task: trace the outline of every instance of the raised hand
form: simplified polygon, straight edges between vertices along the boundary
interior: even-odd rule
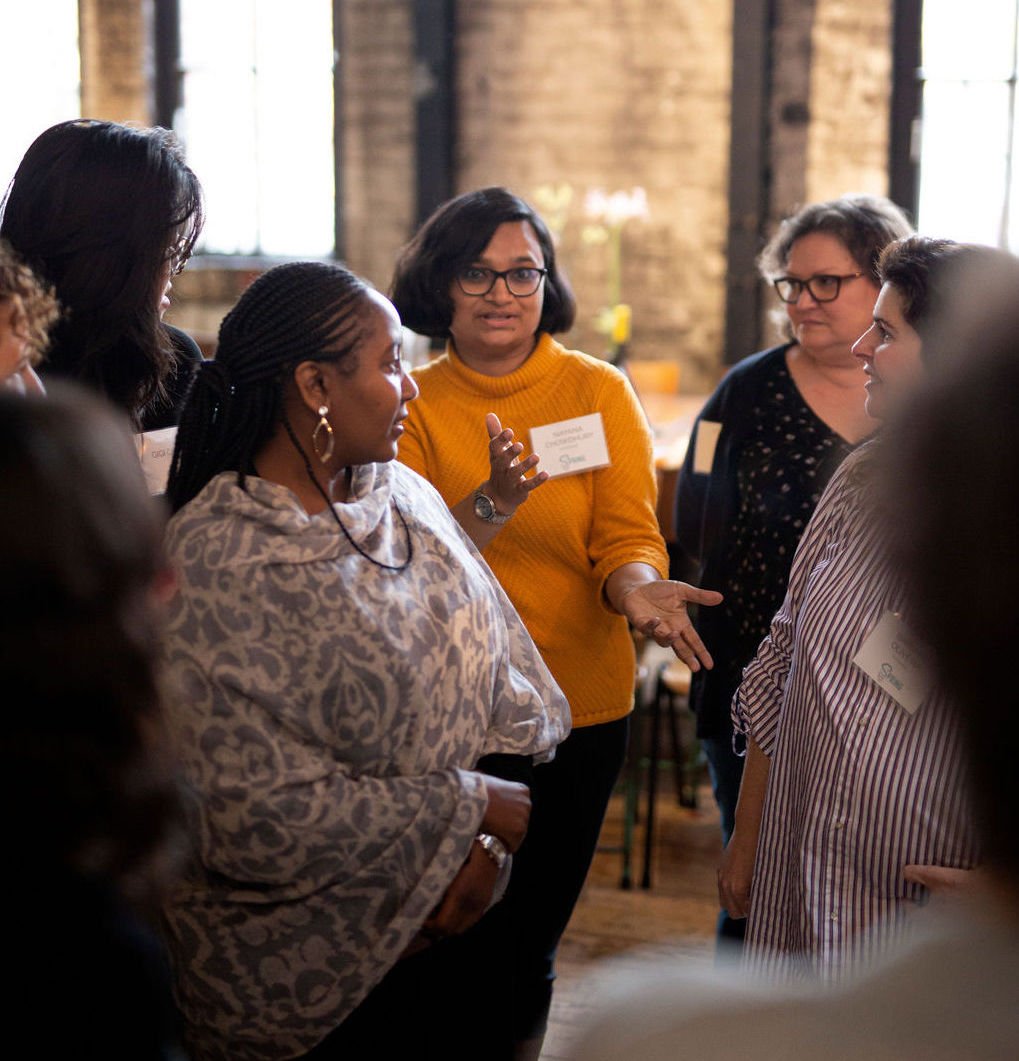
[[[540,471],[528,478],[527,474],[539,464],[539,455],[532,454],[521,460],[524,447],[520,442],[514,441],[514,432],[509,428],[503,428],[499,419],[494,413],[487,413],[486,426],[490,438],[489,447],[490,474],[487,483],[481,485],[482,492],[491,497],[499,514],[512,515],[516,508],[525,501],[531,492],[548,480],[548,472]]]

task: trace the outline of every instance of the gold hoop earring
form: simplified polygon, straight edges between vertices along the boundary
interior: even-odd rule
[[[323,464],[328,462],[333,455],[335,442],[333,429],[327,418],[328,408],[325,404],[317,409],[320,418],[314,429],[312,436],[312,445],[316,455]],[[322,443],[323,436],[325,440],[323,447]]]

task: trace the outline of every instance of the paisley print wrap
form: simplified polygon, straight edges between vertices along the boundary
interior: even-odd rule
[[[189,790],[189,814],[198,857],[166,909],[166,923],[191,1050],[197,1058],[289,1058],[308,1051],[343,1020],[392,966],[442,896],[466,857],[486,807],[483,784],[472,768],[483,754],[500,752],[548,758],[569,730],[569,708],[503,591],[431,485],[396,463],[355,468],[350,500],[335,509],[358,547],[382,563],[401,564],[412,541],[413,561],[402,571],[384,570],[357,553],[327,511],[310,517],[286,488],[252,477],[242,491],[233,472],[219,475],[171,521],[166,541],[181,584],[171,609],[166,651],[171,720]]]

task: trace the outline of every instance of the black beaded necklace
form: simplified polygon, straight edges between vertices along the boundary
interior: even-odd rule
[[[308,477],[325,502],[328,510],[345,538],[355,551],[374,565],[382,569],[397,572],[405,570],[413,560],[413,540],[406,520],[395,499],[390,500],[403,528],[406,541],[406,558],[403,563],[394,565],[385,563],[375,558],[359,546],[340,519],[334,504],[326,491],[314,474],[309,458],[299,443],[288,419],[284,416],[283,421],[285,429],[293,444],[302,458]],[[349,485],[351,474],[349,467],[346,471]]]

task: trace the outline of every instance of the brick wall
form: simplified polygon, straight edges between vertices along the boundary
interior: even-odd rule
[[[82,68],[82,114],[88,117],[148,124],[152,119],[152,79],[153,66],[151,40],[152,0],[79,0],[80,45]]]
[[[849,192],[888,193],[887,163],[891,77],[891,4],[885,0],[818,0],[813,33],[814,62],[811,73],[811,119],[808,142],[806,187],[808,199],[826,199]]]
[[[593,328],[593,319],[608,297],[606,248],[581,241],[583,196],[591,189],[615,190],[643,186],[647,192],[650,217],[625,229],[622,296],[634,309],[633,357],[678,358],[689,365],[695,386],[703,365],[716,362],[721,344],[728,139],[730,13],[728,4],[710,0],[592,0],[582,6],[569,0],[464,2],[460,4],[459,40],[461,136],[458,183],[461,190],[493,183],[504,184],[529,199],[541,185],[569,183],[574,192],[574,208],[563,232],[562,256],[578,294],[578,323],[568,341],[599,354],[606,342]]]
[[[732,6],[721,0],[459,0],[457,38],[459,133],[456,180],[458,191],[499,182],[535,202],[541,188],[570,189],[573,203],[562,219],[561,254],[579,297],[578,323],[568,341],[592,353],[603,353],[607,341],[595,330],[594,319],[609,297],[606,247],[585,242],[582,203],[587,191],[646,188],[650,216],[627,225],[623,241],[622,298],[633,305],[632,356],[679,361],[684,390],[706,390],[720,373],[723,331]],[[777,0],[771,119],[772,214],[776,218],[798,203],[851,190],[884,191],[886,183],[891,0]],[[413,0],[349,0],[342,5],[343,198],[347,263],[385,289],[396,255],[412,232],[414,207],[414,121]],[[86,108],[102,116],[148,120],[148,27],[152,0],[82,0],[82,35]],[[233,284],[195,272],[178,283],[185,298],[174,319],[210,331]]]
[[[410,0],[347,0],[342,30],[343,168],[343,202],[346,237],[345,257],[350,267],[384,290],[388,289],[397,251],[411,235],[414,219],[414,82],[412,5]]]

